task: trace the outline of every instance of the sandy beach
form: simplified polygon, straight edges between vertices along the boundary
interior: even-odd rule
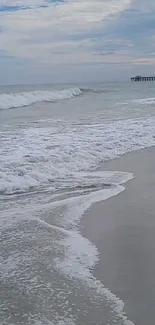
[[[100,260],[95,270],[95,276],[108,288],[125,303],[125,311],[130,319],[137,325],[155,325],[155,198],[154,194],[155,182],[155,150],[154,147],[137,152],[132,152],[112,161],[106,162],[101,170],[116,170],[134,173],[134,179],[124,184],[125,191],[114,197],[100,203],[94,204],[91,207],[85,214],[81,222],[83,235],[96,245],[100,253]]]

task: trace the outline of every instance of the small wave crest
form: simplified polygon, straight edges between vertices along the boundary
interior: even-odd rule
[[[37,102],[53,102],[61,100],[70,99],[81,94],[82,94],[82,90],[77,87],[73,87],[75,88],[70,88],[61,90],[53,91],[36,91],[30,92],[12,93],[8,93],[0,94],[0,109],[7,109],[28,106]]]
[[[107,90],[108,89],[98,88],[80,88],[82,92],[86,93],[90,93],[101,94],[113,92],[114,91],[109,89]]]
[[[155,98],[153,97],[151,98],[136,99],[132,100],[133,103],[137,103],[145,105],[146,104],[150,105],[148,104],[152,105],[150,104],[155,104]]]

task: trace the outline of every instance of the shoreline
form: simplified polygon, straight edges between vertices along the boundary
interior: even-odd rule
[[[114,171],[114,170],[133,173],[134,178],[123,185],[126,189],[117,195],[98,203],[94,203],[85,213],[81,221],[82,235],[92,242],[97,248],[99,252],[99,261],[94,270],[95,277],[102,282],[104,286],[108,289],[125,303],[124,311],[129,319],[137,325],[154,325],[155,313],[154,309],[155,301],[155,261],[154,257],[155,243],[155,203],[153,191],[155,184],[155,168],[154,164],[155,158],[155,147],[145,149],[129,153],[117,159],[106,162],[100,169],[103,171]]]

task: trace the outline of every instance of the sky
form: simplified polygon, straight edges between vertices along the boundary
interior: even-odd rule
[[[40,0],[21,0],[17,1],[9,0],[0,0],[0,84],[6,84],[58,82],[62,83],[67,82],[86,82],[126,80],[131,76],[136,74],[155,75],[155,0]]]

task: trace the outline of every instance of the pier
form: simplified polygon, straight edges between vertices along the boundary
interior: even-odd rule
[[[147,76],[149,77],[141,76],[134,76],[136,77],[131,77],[130,80],[133,81],[137,81],[135,82],[139,81],[137,82],[142,81],[155,81],[155,76],[149,76],[151,77]]]

